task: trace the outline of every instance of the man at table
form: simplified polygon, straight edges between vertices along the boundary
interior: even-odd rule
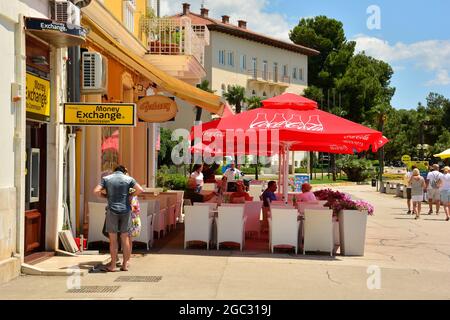
[[[230,198],[230,202],[233,203],[245,203],[245,201],[251,201],[254,199],[248,193],[244,191],[244,186],[242,182],[238,182],[237,185],[237,191],[231,194]]]
[[[184,198],[186,199],[190,199],[192,203],[199,202],[204,203],[202,202],[207,202],[214,198],[216,196],[215,192],[204,192],[202,193],[197,191],[197,183],[195,178],[191,177],[188,181],[187,186],[187,191],[186,189]]]
[[[277,185],[275,181],[270,181],[267,188],[263,193],[261,196],[261,200],[263,201],[263,206],[262,210],[263,214],[262,229],[263,232],[266,232],[268,229],[268,215],[270,204],[272,201],[276,201],[276,197],[275,192],[277,189]]]
[[[235,164],[233,161],[230,165],[230,168],[227,169],[223,175],[224,176],[227,178],[228,184],[228,192],[233,192],[237,190],[236,187],[236,183],[235,185],[236,180],[239,180],[241,176],[243,176],[242,172],[239,169],[235,168]]]

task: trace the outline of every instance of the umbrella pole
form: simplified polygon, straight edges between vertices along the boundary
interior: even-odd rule
[[[284,181],[283,182],[283,194],[284,200],[287,205],[288,201],[288,191],[289,167],[289,149],[286,145],[285,147],[284,152],[284,158],[285,160],[283,161],[284,169],[284,173],[283,177]]]
[[[279,193],[282,193],[281,179],[282,173],[282,161],[281,146],[279,149],[279,155],[278,153],[279,158],[278,175],[278,181]]]

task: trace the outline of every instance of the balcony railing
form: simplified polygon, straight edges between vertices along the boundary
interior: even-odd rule
[[[192,25],[189,17],[183,17],[178,19],[170,18],[142,18],[140,23],[141,25],[141,31],[147,35],[148,41],[149,53],[157,55],[190,55],[195,57],[201,65],[204,65],[205,46],[209,43],[209,32],[206,26],[202,26]]]
[[[286,84],[291,84],[290,77],[286,76],[280,76],[277,74],[268,71],[251,69],[252,70],[248,70],[248,79],[250,80],[275,84],[279,84],[281,85]]]

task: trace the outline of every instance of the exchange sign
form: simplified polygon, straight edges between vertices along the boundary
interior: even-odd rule
[[[136,108],[135,104],[119,103],[120,104],[108,103],[64,103],[64,124],[78,126],[136,126]]]

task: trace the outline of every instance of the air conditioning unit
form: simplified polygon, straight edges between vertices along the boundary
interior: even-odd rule
[[[80,26],[80,16],[81,18],[80,8],[71,2],[67,0],[53,0],[51,7],[51,12],[52,20],[69,24],[76,25]]]
[[[83,52],[82,57],[82,83],[81,90],[83,94],[105,93],[107,90],[107,59],[99,53],[95,52]]]

